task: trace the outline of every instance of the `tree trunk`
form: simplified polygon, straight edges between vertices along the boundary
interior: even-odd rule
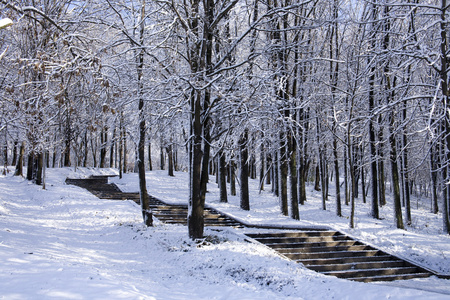
[[[209,181],[209,174],[210,152],[211,138],[210,131],[209,118],[206,118],[203,122],[203,156],[202,160],[201,181],[201,203],[202,207],[204,207],[207,190],[207,184]],[[208,109],[209,101],[209,91],[205,91],[204,102],[203,109]]]
[[[250,170],[249,174],[251,179],[256,179],[256,162],[255,155],[252,153],[250,157]]]
[[[220,198],[220,202],[227,203],[228,201],[227,197],[226,180],[226,173],[227,169],[224,152],[220,151],[219,151],[218,155],[219,171],[219,180]]]
[[[174,176],[174,171],[173,154],[173,146],[174,145],[170,144],[166,147],[168,158],[168,175],[170,176]]]
[[[347,152],[349,151],[344,151],[344,189],[345,205],[349,206],[349,194],[348,173],[348,157]],[[347,145],[346,147],[351,147],[351,145]]]
[[[13,150],[13,156],[11,165],[14,166],[15,166],[17,162],[17,158],[18,142],[16,141],[14,141]]]
[[[93,162],[93,167],[97,167],[97,161],[96,152],[97,150],[95,138],[93,136],[92,130],[90,133],[90,141],[92,154]],[[67,155],[63,156],[66,157],[66,156]]]
[[[270,153],[267,153],[266,151],[266,173],[267,171],[266,181],[265,183],[269,185],[272,181],[271,182],[272,176],[272,161]]]
[[[107,139],[107,129],[103,127],[102,128],[100,134],[101,145],[100,148],[100,168],[105,168],[106,155],[107,151],[106,149]]]
[[[367,202],[366,198],[366,194],[365,189],[366,191],[365,173],[364,166],[361,166],[361,171],[360,169],[361,175],[361,192],[363,199],[363,203],[365,203]]]
[[[272,170],[273,174],[272,179],[272,192],[273,192],[275,196],[279,197],[279,173],[279,160],[278,158],[279,156],[277,151],[274,151],[273,160],[274,164]]]
[[[350,200],[349,198],[350,204],[350,222],[349,227],[351,228],[355,228],[355,223],[354,219],[355,215],[355,197],[354,190],[355,192],[354,186],[356,185],[355,182],[355,178],[353,162],[352,144],[351,139],[350,133],[350,129],[348,127],[347,132],[347,143],[348,147],[347,147],[349,166],[350,178],[350,182],[351,188],[349,189],[350,193]],[[350,127],[350,124],[347,126]],[[352,106],[353,108],[353,103]]]
[[[391,167],[392,183],[393,192],[394,208],[394,215],[395,219],[396,227],[400,229],[404,229],[401,205],[400,188],[397,157],[396,142],[395,137],[393,131],[393,124],[394,120],[393,111],[390,111],[390,133],[389,140],[391,149],[390,152]]]
[[[40,185],[44,184],[43,183],[43,166],[44,162],[43,160],[43,156],[42,152],[39,152],[35,157],[34,168],[35,168],[33,181],[34,179],[35,184]]]
[[[89,150],[88,143],[88,139],[87,134],[88,130],[86,129],[84,133],[83,143],[84,147],[83,165],[83,167],[87,167],[88,154]]]
[[[403,135],[403,147],[404,145],[403,154],[403,160],[402,158],[403,168],[404,191],[405,197],[405,211],[406,215],[407,225],[411,225],[412,223],[411,209],[410,190],[409,180],[408,167],[408,156],[407,145],[408,145],[406,132],[404,132]],[[403,120],[406,121],[406,105],[403,110]]]
[[[341,203],[340,186],[339,166],[338,157],[337,144],[337,140],[335,137],[333,140],[333,147],[334,165],[335,179],[336,199],[336,212],[337,216],[341,217],[342,215]]]
[[[327,191],[327,178],[326,180],[327,175],[327,171],[325,159],[325,149],[323,149],[323,145],[320,138],[321,130],[319,121],[319,117],[316,116],[316,136],[318,147],[318,174],[316,174],[316,178],[317,180],[317,175],[319,175],[319,177],[322,195],[322,209],[326,211],[326,203],[328,194]]]
[[[164,170],[165,168],[165,160],[164,149],[161,145],[160,150],[160,170]]]
[[[448,69],[449,65],[448,60],[447,26],[448,25],[447,14],[447,0],[441,0],[441,16],[440,29],[441,33],[440,50],[440,57],[441,63],[440,70],[441,88],[443,97],[442,102],[443,110],[445,114],[443,127],[444,137],[444,157],[442,169],[444,182],[443,186],[443,231],[450,234],[449,205],[449,199],[450,195],[448,182],[450,181],[449,171],[450,155],[450,126],[449,99],[450,101],[448,86]]]
[[[64,161],[64,167],[68,167],[71,165],[70,160],[70,155],[71,141],[71,137],[70,122],[69,116],[67,116],[68,121],[67,119],[68,124],[66,124],[65,134],[65,138]]]
[[[140,198],[140,202],[144,224],[147,226],[153,226],[153,220],[152,213],[150,209],[148,193],[147,192],[145,172],[145,143],[146,127],[144,111],[144,90],[143,81],[144,55],[145,52],[144,47],[145,13],[145,0],[141,0],[140,29],[140,40],[141,49],[139,49],[137,70],[138,76],[138,93],[139,101],[138,105],[139,115],[139,130],[138,153],[138,163],[137,161],[139,178]],[[106,137],[104,142],[106,143]]]
[[[438,173],[438,165],[437,160],[439,156],[439,155],[435,153],[436,149],[435,150],[436,147],[432,145],[431,146],[430,154],[430,158],[431,188],[432,212],[436,215],[439,211],[438,198],[438,185],[437,181]]]
[[[116,135],[116,128],[114,128],[111,139],[110,149],[109,166],[111,168],[115,167],[114,166],[114,159],[115,155],[114,154],[114,150],[116,142],[115,143]]]
[[[260,171],[259,178],[260,176],[259,185],[259,191],[264,190],[264,186],[265,168],[265,154],[264,147],[263,143],[261,143],[260,150]]]
[[[119,174],[119,178],[122,179],[123,175],[123,138],[123,134],[122,121],[120,127],[119,132],[120,130],[119,139]]]
[[[371,214],[374,219],[379,219],[378,191],[378,180],[379,180],[378,176],[376,156],[377,150],[376,148],[375,131],[372,120],[372,118],[369,122],[369,133],[371,160],[370,166],[371,174],[372,201]],[[370,102],[371,112],[373,109],[373,99]]]
[[[127,135],[125,127],[123,127],[123,136],[122,134],[123,142],[123,163],[122,165],[123,171],[121,172],[126,173],[127,173],[127,163],[128,165],[127,156]]]
[[[18,157],[17,161],[14,175],[17,176],[23,176],[23,160],[25,152],[25,144],[23,141],[20,146],[19,154]]]
[[[236,191],[236,186],[235,163],[233,159],[231,161],[230,159],[230,164],[229,169],[230,167],[230,193],[232,196],[236,196],[237,192]]]
[[[29,181],[33,180],[33,170],[34,152],[32,151],[28,154],[27,167],[27,177],[26,177]]]
[[[317,191],[321,191],[321,187],[320,180],[321,180],[320,173],[320,169],[319,162],[316,163],[315,172],[315,181],[314,190]]]
[[[384,159],[384,154],[383,147],[385,143],[383,142],[384,138],[383,131],[384,130],[380,129],[378,133],[378,142],[377,153],[379,158],[378,161],[377,165],[378,179],[378,199],[379,207],[382,206],[386,205],[386,183],[385,185],[386,180]],[[382,120],[381,115],[379,118],[379,124],[380,128],[383,128],[381,118]]]
[[[373,116],[374,112],[375,104],[375,75],[376,69],[375,62],[372,62],[372,57],[370,57],[368,63],[371,64],[370,70],[369,81],[369,92],[368,96],[370,117],[369,120],[369,138],[371,174],[372,200],[372,205],[371,214],[374,219],[379,219],[379,207],[378,184],[377,156],[376,139],[376,135],[374,125],[374,120],[375,116]],[[373,2],[371,10],[371,18],[372,26],[370,34],[370,50],[375,53],[376,43],[376,35],[375,22],[377,19],[377,3]]]
[[[290,182],[291,202],[290,200],[291,206],[291,218],[298,220],[300,219],[299,210],[299,203],[297,191],[298,190],[297,165],[297,150],[295,140],[292,136],[288,136],[288,153],[290,153],[289,164]]]
[[[151,149],[151,143],[149,143],[148,146],[148,157],[149,167],[149,171],[152,171],[153,169],[152,164]]]
[[[288,216],[288,201],[287,188],[288,166],[288,160],[286,148],[286,143],[284,134],[280,134],[279,155],[279,189],[280,207],[282,215]]]
[[[305,128],[305,124],[303,122],[300,124],[304,125],[299,130],[300,135],[298,139],[300,143],[298,146],[299,151],[298,155],[299,159],[298,178],[298,185],[299,193],[298,191],[299,201],[300,205],[304,205],[307,199],[306,198],[307,165],[306,164],[306,148],[304,135],[306,131],[302,128]],[[299,115],[301,116],[299,120],[303,121],[304,114],[304,110],[301,108]]]
[[[248,150],[247,146],[248,142],[248,132],[246,128],[243,133],[239,142],[240,154],[240,208],[244,210],[250,210],[249,198],[248,177]]]
[[[190,100],[191,104],[191,136],[189,145],[190,149],[189,153],[190,161],[190,183],[189,188],[190,192],[188,217],[187,221],[188,225],[189,237],[192,239],[202,238],[204,229],[204,208],[201,202],[201,182],[202,160],[203,155],[201,147],[202,143],[201,107],[201,95],[197,91],[192,91]]]

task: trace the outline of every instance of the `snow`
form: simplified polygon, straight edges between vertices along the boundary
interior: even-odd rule
[[[244,232],[268,231],[265,229],[206,228],[204,241],[196,243],[188,239],[186,226],[162,224],[155,219],[155,226],[148,228],[143,226],[139,207],[132,201],[115,201],[98,199],[82,188],[63,184],[66,176],[81,178],[93,174],[118,174],[114,169],[47,169],[45,190],[19,177],[12,177],[12,172],[0,178],[0,299],[450,299],[450,288],[447,280],[435,277],[389,283],[358,283],[319,274],[284,258],[272,250],[245,237]],[[441,220],[425,210],[414,210],[415,225],[404,232],[394,228],[389,208],[382,208],[383,220],[371,220],[362,203],[357,203],[357,229],[348,230],[348,219],[335,217],[332,199],[328,203],[329,211],[321,211],[319,194],[310,192],[307,204],[301,207],[301,221],[295,221],[280,215],[277,200],[268,192],[257,193],[257,182],[251,181],[251,211],[245,212],[238,208],[238,198],[229,196],[229,204],[220,204],[216,184],[210,182],[207,204],[249,223],[291,227],[302,226],[328,226],[341,230],[390,252],[429,266],[438,272],[450,273],[450,239],[440,231]],[[150,194],[172,203],[187,203],[187,174],[177,172],[175,177],[168,177],[165,171],[147,172],[147,183]],[[138,191],[137,174],[125,174],[123,179],[112,178],[124,191]]]
[[[13,24],[12,20],[8,18],[3,18],[5,19],[0,19],[0,29],[3,29],[7,27],[12,25]]]

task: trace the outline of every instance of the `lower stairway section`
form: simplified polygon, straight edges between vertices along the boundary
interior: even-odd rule
[[[326,275],[330,275],[351,280],[364,282],[401,280],[433,276],[433,273],[411,263],[365,244],[339,232],[331,230],[310,228],[299,230],[287,230],[280,232],[245,234],[249,237],[275,250],[285,257],[303,264],[308,268]],[[124,193],[114,184],[108,184],[108,176],[93,176],[86,179],[67,179],[66,183],[83,187],[101,199],[122,200],[131,200],[140,203],[140,193]],[[187,224],[188,205],[175,205],[169,204],[149,195],[150,206],[154,217],[165,223],[172,224]],[[205,207],[204,214],[205,226],[225,226],[244,227],[243,224],[211,208]]]
[[[428,277],[433,275],[431,272],[404,260],[367,245],[337,231],[322,229],[305,229],[303,230],[295,230],[273,233],[266,233],[248,234],[246,235],[264,244],[290,259],[303,264],[308,268],[326,275],[330,275],[351,280],[364,282],[401,280],[408,279]]]

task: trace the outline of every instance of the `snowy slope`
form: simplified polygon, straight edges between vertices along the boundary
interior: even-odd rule
[[[321,275],[283,258],[264,246],[245,241],[241,230],[207,228],[208,238],[199,246],[188,239],[186,226],[167,225],[157,222],[155,227],[143,228],[139,208],[131,201],[111,201],[98,199],[83,189],[64,184],[65,176],[82,177],[93,173],[112,174],[114,170],[102,170],[78,169],[75,175],[72,169],[47,169],[47,189],[43,190],[21,178],[12,177],[11,173],[0,178],[0,299],[333,299],[450,299],[449,281],[435,278],[408,281],[411,288],[401,288],[390,285],[357,283]],[[433,232],[439,228],[433,219],[427,220],[429,234],[420,228],[403,233],[389,227],[389,218],[377,225],[364,225],[367,216],[361,214],[358,228],[350,233],[410,257],[414,254],[431,253],[426,261],[434,262],[442,271],[449,270],[449,241],[446,236]],[[252,192],[251,200],[255,210],[245,213],[239,210],[235,198],[230,198],[230,204],[218,205],[216,184],[210,184],[209,203],[248,222],[263,222],[293,226],[300,224],[329,224],[347,230],[345,219],[335,218],[332,212],[315,212],[314,195],[302,211],[304,221],[296,222],[279,215],[276,200],[268,193]],[[148,172],[149,192],[157,197],[175,202],[185,202],[187,198],[187,174],[179,173],[173,178],[168,178],[164,172]],[[129,191],[137,188],[136,174],[128,174],[121,180],[115,179],[121,187]],[[423,291],[424,287],[435,292]]]

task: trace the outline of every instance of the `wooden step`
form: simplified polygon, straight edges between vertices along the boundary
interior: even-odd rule
[[[301,231],[299,230],[295,231],[291,231],[271,233],[269,233],[245,234],[248,236],[255,239],[272,238],[281,238],[285,237],[290,238],[303,237],[307,237],[330,236],[345,236],[341,233],[336,231],[321,229],[319,230],[311,230]]]
[[[163,212],[168,211],[166,212],[175,211],[183,211],[187,212],[187,207],[178,206],[172,205],[174,206],[162,205],[155,205],[151,207],[153,208],[151,209],[156,210]]]
[[[260,237],[253,238],[260,242],[265,244],[286,243],[304,243],[325,242],[330,241],[328,242],[337,241],[341,241],[354,240],[344,235],[331,235],[329,236],[316,236],[294,237],[274,237],[258,238]]]
[[[361,256],[366,257],[371,256],[375,256],[381,252],[378,250],[363,250],[361,251],[344,251],[326,252],[304,253],[283,253],[283,255],[289,258],[294,260],[309,259],[336,258],[361,257]]]
[[[355,281],[364,282],[386,281],[405,280],[420,278],[426,278],[431,276],[432,274],[428,272],[417,272],[419,273],[405,274],[381,275],[379,276],[357,277],[347,278],[346,279]]]
[[[330,241],[308,242],[302,242],[280,243],[273,243],[265,244],[268,246],[275,249],[282,249],[297,248],[301,249],[312,248],[329,247],[348,246],[353,246],[362,245],[362,244],[354,240],[342,240],[340,241]]]
[[[410,265],[402,260],[387,260],[389,261],[384,261],[354,262],[342,264],[330,264],[312,265],[308,265],[308,268],[319,272],[336,271],[350,270],[361,269],[377,269],[390,268],[405,267]]]
[[[335,276],[341,278],[351,278],[368,277],[381,276],[392,275],[411,274],[419,272],[418,268],[414,267],[397,267],[395,268],[391,268],[369,269],[362,269],[330,271],[322,272],[322,274]]]
[[[350,257],[332,258],[310,259],[302,259],[296,260],[296,261],[301,263],[308,267],[311,265],[315,265],[338,264],[348,264],[362,262],[371,262],[382,261],[395,260],[397,259],[389,255],[384,255],[380,254],[380,255],[371,256],[369,257],[365,256],[357,257]]]
[[[316,247],[327,247],[342,246],[346,246],[361,245],[361,243],[357,241],[353,240],[339,240],[335,241],[329,241],[307,242],[292,242],[291,244],[287,243],[277,243],[265,244],[268,246],[275,249],[280,248],[284,248],[283,245],[297,245],[295,246],[299,248]],[[285,248],[289,248],[291,247],[287,247]]]
[[[333,252],[331,253],[349,252],[364,251],[371,250],[378,251],[367,245],[359,245],[337,246],[332,246],[312,247],[308,246],[298,247],[298,244],[278,244],[274,249],[281,253],[290,253],[288,254],[297,253],[302,253],[306,254],[311,253],[311,254],[316,253],[326,253]]]

